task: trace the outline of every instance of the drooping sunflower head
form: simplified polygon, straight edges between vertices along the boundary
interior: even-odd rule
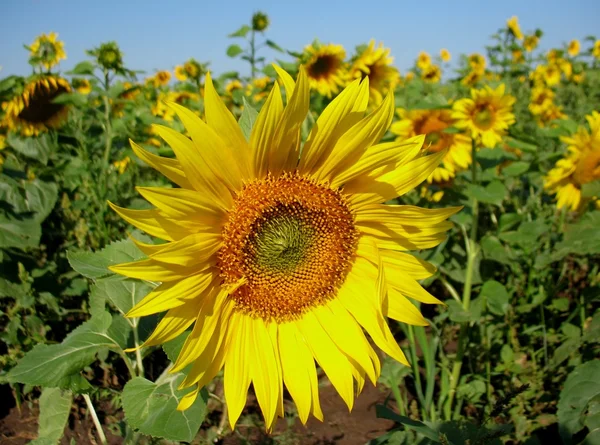
[[[575,39],[574,39],[569,42],[569,43],[567,51],[569,55],[574,56],[578,55],[580,51],[581,46],[579,40]]]
[[[522,40],[523,38],[523,34],[521,30],[518,22],[518,18],[517,16],[513,16],[507,20],[507,26],[511,34],[518,40]]]
[[[440,57],[443,62],[449,62],[451,59],[451,55],[449,51],[447,49],[443,48],[440,51]]]
[[[369,100],[368,80],[357,79],[338,95],[321,114],[306,141],[301,144],[300,131],[310,104],[309,78],[303,66],[296,81],[278,67],[279,78],[249,132],[245,135],[213,87],[210,75],[205,79],[205,120],[180,105],[169,104],[183,123],[190,138],[162,125],[155,130],[173,149],[177,159],[161,158],[132,143],[133,150],[144,161],[178,184],[179,188],[139,187],[140,194],[156,207],[149,210],[130,210],[111,205],[127,221],[167,243],[153,245],[136,242],[149,259],[111,267],[118,274],[161,283],[128,313],[131,318],[168,311],[142,347],[164,343],[193,326],[171,371],[175,373],[191,365],[180,388],[191,388],[178,407],[187,409],[202,388],[223,368],[225,398],[232,429],[240,415],[251,383],[269,431],[277,418],[283,416],[284,386],[296,404],[301,422],[305,423],[310,415],[322,420],[315,361],[319,364],[350,409],[367,378],[375,383],[382,366],[367,336],[386,353],[402,363],[407,363],[387,324],[385,317],[421,326],[427,323],[409,298],[425,303],[439,302],[416,282],[435,273],[431,265],[409,254],[409,250],[431,248],[443,241],[451,224],[445,220],[459,209],[423,209],[413,206],[381,204],[412,189],[428,177],[447,152],[424,155],[421,151],[423,136],[402,141],[378,143],[390,125],[394,111],[394,96],[390,93],[372,113],[365,116]],[[285,88],[287,103],[282,100],[280,84]]]
[[[58,40],[58,34],[51,32],[48,34],[42,34],[36,38],[34,42],[29,46],[30,54],[30,63],[34,65],[41,65],[49,70],[60,62],[60,60],[66,59],[66,54],[64,50],[64,42]]]
[[[413,110],[397,109],[400,120],[392,124],[390,131],[397,135],[397,140],[401,141],[409,139],[418,135],[425,135],[425,140],[422,149],[427,152],[436,153],[447,149],[447,153],[444,158],[442,164],[435,169],[428,178],[428,183],[446,183],[455,177],[456,173],[467,168],[471,163],[471,139],[465,134],[449,131],[454,124],[451,110],[442,109],[438,110]]]
[[[68,107],[63,104],[53,103],[54,99],[60,95],[72,91],[69,82],[62,78],[53,76],[44,76],[35,78],[25,85],[22,93],[16,96],[11,100],[2,104],[2,108],[5,113],[2,124],[10,130],[18,131],[25,136],[36,136],[51,129],[60,127],[64,122],[68,114]]]
[[[431,57],[427,52],[423,51],[421,51],[418,56],[417,58],[416,65],[420,70],[424,70],[428,68],[432,64]]]
[[[123,55],[117,43],[113,41],[103,43],[97,48],[87,51],[87,53],[97,58],[97,63],[102,67],[109,70],[121,70],[123,67]]]
[[[512,111],[512,107],[516,100],[513,96],[505,93],[505,85],[501,84],[495,90],[486,85],[483,89],[478,90],[474,89],[471,90],[471,98],[466,98],[458,100],[453,107],[454,111],[452,115],[456,122],[457,127],[469,130],[473,138],[479,141],[486,147],[493,148],[501,142],[502,138],[509,126],[515,122],[515,117]]]
[[[556,195],[558,208],[566,207],[573,211],[581,210],[590,200],[597,201],[600,196],[595,196],[583,199],[581,189],[583,185],[600,179],[600,113],[595,111],[590,115],[586,116],[588,123],[589,129],[581,125],[574,135],[560,139],[567,144],[568,151],[563,158],[558,161],[553,169],[549,171],[545,179],[544,187]]]
[[[376,49],[374,40],[371,40],[368,46],[357,56],[352,65],[351,70],[351,78],[358,79],[369,78],[369,83],[370,93],[369,100],[372,105],[377,105],[381,103],[385,94],[394,89],[400,80],[400,75],[397,69],[391,65],[394,57],[390,57],[390,48],[384,48],[381,42]]]
[[[348,83],[348,72],[345,63],[346,53],[343,46],[331,44],[323,45],[316,43],[306,46],[304,52],[304,56],[306,60],[305,66],[310,82],[311,88],[317,90],[320,94],[329,98],[337,94]]]
[[[534,51],[537,47],[539,43],[539,39],[540,38],[535,35],[529,35],[524,38],[523,46],[524,48],[527,52],[531,52]]]

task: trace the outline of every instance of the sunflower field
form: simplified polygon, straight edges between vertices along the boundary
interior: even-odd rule
[[[302,49],[284,49],[269,38],[269,16],[256,12],[249,23],[232,32],[226,53],[248,67],[242,72],[213,73],[208,62],[191,58],[177,66],[150,74],[134,70],[114,40],[88,50],[71,72],[60,72],[66,49],[55,33],[43,34],[27,47],[32,76],[0,78],[0,443],[15,444],[392,444],[600,444],[600,41],[592,36],[541,52],[542,30],[523,33],[515,16],[492,35],[485,54],[416,53],[413,68],[403,73],[394,66],[392,50],[375,39],[350,51],[340,45],[315,40]],[[266,61],[265,48],[280,55]]]

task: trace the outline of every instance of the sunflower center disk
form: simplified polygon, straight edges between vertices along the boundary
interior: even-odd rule
[[[245,277],[245,283],[229,296],[236,302],[236,309],[267,320],[288,321],[298,317],[308,310],[333,298],[346,277],[356,250],[358,235],[352,214],[340,192],[294,174],[287,174],[277,178],[270,177],[247,184],[237,196],[223,230],[223,245],[218,255],[218,265],[225,284],[233,284]]]
[[[592,151],[583,156],[579,161],[574,174],[574,178],[577,183],[581,185],[600,179],[600,150]]]

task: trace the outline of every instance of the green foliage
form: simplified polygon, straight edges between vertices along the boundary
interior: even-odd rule
[[[30,444],[37,445],[48,445],[57,444],[61,438],[71,410],[72,400],[72,396],[70,392],[55,388],[45,388],[42,392],[39,402],[40,409],[38,438],[30,442]]]

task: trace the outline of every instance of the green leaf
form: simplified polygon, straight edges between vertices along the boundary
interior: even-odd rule
[[[509,307],[509,295],[504,285],[494,280],[488,280],[483,285],[480,294],[481,297],[485,297],[487,302],[487,306],[491,313],[498,315],[505,315]]]
[[[502,174],[506,176],[519,176],[523,174],[529,170],[530,166],[530,162],[517,161],[512,163],[506,167],[502,169]]]
[[[282,48],[274,42],[268,39],[265,41],[266,45],[275,50],[281,52],[285,52],[283,48]]]
[[[13,133],[9,133],[7,137],[6,144],[11,147],[17,152],[31,159],[33,159],[45,165],[48,164],[49,156],[55,146],[54,142],[48,134],[45,134],[38,137],[21,137]]]
[[[240,117],[239,122],[242,132],[247,140],[249,141],[252,128],[256,119],[259,113],[243,98],[243,110]]]
[[[9,219],[2,215],[0,215],[0,248],[4,248],[15,247],[24,249],[37,247],[41,236],[41,227],[39,223],[31,220],[18,221],[20,220]]]
[[[77,92],[71,92],[69,93],[65,93],[61,94],[55,98],[52,102],[58,104],[63,104],[72,105],[76,107],[83,107],[87,105],[88,101],[87,96],[81,93]]]
[[[196,400],[187,411],[177,411],[176,407],[183,396],[192,389],[181,390],[177,389],[185,377],[182,373],[168,376],[166,380],[160,383],[154,383],[142,377],[136,377],[127,383],[122,394],[122,399],[126,420],[131,427],[138,430],[144,434],[169,440],[190,442],[196,435],[206,415],[206,403],[208,396],[206,390],[202,389]]]
[[[425,424],[407,417],[396,414],[384,405],[376,405],[376,414],[377,418],[382,418],[394,421],[401,424],[406,428],[411,429],[433,441],[435,443],[441,443],[440,434]]]
[[[61,439],[70,413],[72,401],[72,395],[70,391],[64,391],[58,388],[44,388],[39,401],[40,414],[38,420],[39,425],[38,432],[38,438],[29,443],[35,445],[56,444]]]
[[[599,197],[600,197],[600,180],[598,180],[588,183],[582,185],[582,197],[586,198]]]
[[[243,53],[243,49],[238,45],[236,44],[232,44],[227,48],[226,53],[229,57],[235,57],[242,53]]]
[[[110,302],[121,314],[125,314],[136,304],[154,288],[147,283],[139,280],[128,279],[121,276],[111,276],[109,277],[97,280],[92,289],[90,297],[91,313],[93,315],[99,311],[104,311],[106,301]]]
[[[478,185],[469,185],[466,191],[469,195],[475,198],[481,202],[497,205],[500,205],[506,196],[507,190],[502,182],[494,180],[485,187]]]
[[[229,34],[228,37],[244,37],[248,34],[247,33],[251,31],[251,27],[247,25],[243,25],[243,26],[233,33]]]
[[[86,386],[81,377],[80,372],[83,368],[93,362],[97,353],[106,349],[119,350],[120,346],[106,334],[112,322],[111,315],[106,312],[101,315],[93,318],[81,325],[68,335],[62,343],[52,345],[38,344],[21,359],[15,367],[11,369],[7,375],[7,381],[14,383],[20,383],[50,387],[58,387],[77,391]]]
[[[67,257],[71,267],[82,275],[88,278],[97,279],[112,274],[108,267],[117,264],[134,261],[144,258],[144,254],[140,251],[130,239],[126,239],[112,243],[100,251],[94,252],[79,252],[71,250],[67,251]]]
[[[598,405],[600,402],[600,360],[592,360],[576,367],[569,375],[560,394],[557,413],[561,438],[566,445],[572,444],[573,436],[582,430],[588,423],[588,416],[592,417],[598,415]],[[596,424],[597,418],[590,419]],[[584,443],[592,443],[584,441]]]
[[[162,345],[163,350],[166,354],[170,361],[174,363],[176,360],[182,348],[185,341],[189,335],[191,331],[186,331],[174,339],[167,342]]]
[[[41,223],[51,212],[55,205],[58,198],[58,188],[56,184],[52,183],[47,183],[36,179],[27,183],[23,186],[26,196],[26,203],[29,210],[35,213],[34,220]]]
[[[507,145],[512,148],[518,149],[523,151],[533,153],[531,152],[536,152],[538,148],[536,145],[512,138],[507,138]]]
[[[67,74],[78,75],[92,75],[94,72],[94,65],[89,61],[84,61],[79,63]]]
[[[511,259],[509,256],[509,250],[503,246],[499,239],[493,236],[487,236],[481,239],[481,246],[483,253],[485,259],[493,260],[506,265],[511,265]]]

